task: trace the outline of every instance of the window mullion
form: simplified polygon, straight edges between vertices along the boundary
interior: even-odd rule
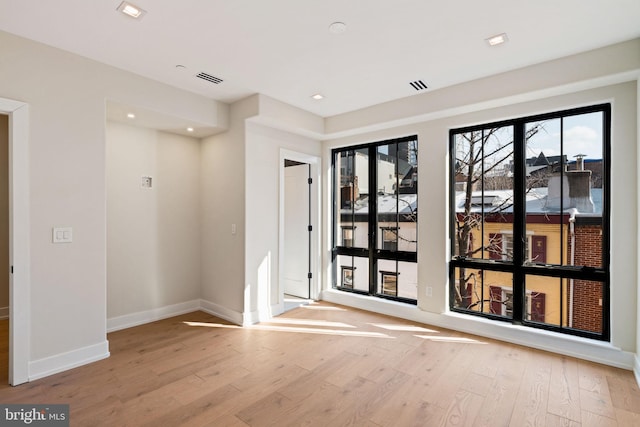
[[[377,281],[377,258],[376,254],[377,240],[377,204],[377,191],[378,187],[377,180],[377,148],[375,145],[368,147],[368,198],[368,242],[369,264],[369,293],[373,295],[376,293]]]
[[[566,169],[564,158],[565,154],[564,143],[564,117],[560,117],[560,122],[560,188],[560,230],[559,228],[560,236],[560,257],[562,266],[566,263],[565,254],[563,248],[565,240],[564,231],[564,212],[565,208],[564,203],[565,198],[564,193],[564,189],[565,167]],[[559,285],[560,301],[563,301],[565,297],[564,292],[564,288],[562,285],[563,278],[559,278],[560,287]],[[564,304],[560,304],[559,310],[560,314],[560,319],[564,319]]]
[[[518,324],[522,323],[524,316],[525,294],[525,275],[522,268],[524,264],[524,239],[526,239],[526,170],[525,166],[526,156],[525,122],[520,120],[514,124],[514,152],[513,211],[513,263],[514,267],[513,280],[513,322]]]

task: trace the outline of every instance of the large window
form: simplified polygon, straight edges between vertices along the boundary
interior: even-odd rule
[[[417,295],[417,201],[418,173],[416,136],[332,150],[333,182],[333,249],[334,287],[344,291],[359,293],[407,302],[416,303]]]
[[[609,183],[610,105],[605,104],[459,129],[450,130],[451,158],[451,183],[450,232],[452,249],[450,267],[450,306],[452,310],[528,326],[604,340],[609,339]]]

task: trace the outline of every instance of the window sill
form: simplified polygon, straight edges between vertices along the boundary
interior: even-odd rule
[[[331,289],[322,291],[321,299],[330,302],[383,314],[429,325],[440,327],[529,347],[625,369],[632,370],[634,366],[634,354],[623,350],[610,343],[586,338],[506,323],[460,313],[449,312],[437,313],[425,311],[414,305]]]

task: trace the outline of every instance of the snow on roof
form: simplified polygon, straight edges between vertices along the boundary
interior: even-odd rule
[[[483,196],[482,192],[476,191],[472,192],[471,205],[471,212],[476,213],[480,213],[484,210],[485,213],[499,212],[502,213],[513,213],[513,194],[512,190],[495,190],[493,191],[485,191]],[[547,200],[548,188],[533,188],[528,191],[526,197],[526,209],[527,213],[558,213],[559,209],[552,209],[547,206]],[[591,189],[591,196],[597,213],[602,212],[602,188]],[[465,196],[465,192],[458,191],[456,194],[456,212],[464,212]],[[568,212],[571,208],[568,208],[563,211]]]
[[[417,211],[417,194],[401,194],[397,195],[393,194],[378,195],[377,208],[378,214],[390,213],[409,214]],[[368,213],[368,196],[364,196],[355,201],[354,208],[355,214],[364,214]],[[352,211],[351,207],[341,209],[341,213],[351,213]]]

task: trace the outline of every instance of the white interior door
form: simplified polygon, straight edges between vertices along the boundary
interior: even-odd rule
[[[304,164],[285,167],[284,216],[284,261],[283,265],[284,293],[303,298],[309,298],[309,252],[310,248],[309,241],[309,206],[310,200],[308,178],[309,180],[309,165]]]
[[[28,138],[29,122],[28,105],[19,101],[0,98],[0,113],[9,114],[9,198],[10,212],[9,216],[10,236],[10,260],[11,268],[10,283],[9,360],[9,383],[15,386],[29,381],[30,330],[29,325],[31,319],[30,306],[30,268],[29,231],[30,227],[29,200],[29,161]]]

